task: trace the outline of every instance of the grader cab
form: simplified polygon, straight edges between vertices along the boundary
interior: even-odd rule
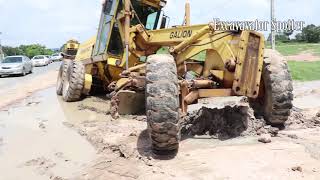
[[[104,0],[97,36],[81,44],[75,62],[64,61],[60,69],[57,85],[57,94],[62,95],[64,100],[68,102],[80,100],[84,95],[90,94],[93,88],[103,88],[112,98],[114,107],[120,113],[136,113],[140,108],[145,108],[152,145],[155,152],[159,153],[176,151],[179,146],[180,130],[179,123],[183,114],[187,113],[188,105],[196,103],[198,99],[202,98],[236,96],[245,96],[259,104],[260,109],[264,114],[265,119],[271,124],[283,124],[288,118],[292,104],[292,84],[287,65],[276,52],[271,51],[266,54],[264,45],[265,41],[263,35],[257,32],[236,30],[220,31],[218,26],[213,23],[194,25],[190,25],[190,7],[187,2],[183,26],[168,27],[168,17],[164,14],[162,9],[166,4],[166,0]],[[167,53],[159,53],[162,49],[167,49]],[[141,101],[145,103],[137,103]]]
[[[80,43],[76,40],[72,39],[70,40],[68,40],[64,45],[62,49],[62,56],[66,59],[71,59],[71,60],[75,59],[77,52],[79,48]]]

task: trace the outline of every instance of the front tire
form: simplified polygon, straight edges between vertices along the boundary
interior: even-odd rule
[[[284,59],[278,52],[274,51],[268,51],[265,58],[264,63],[262,78],[264,82],[264,91],[263,106],[264,118],[270,123],[276,125],[283,125],[288,119],[291,113],[293,97],[293,92],[292,94],[293,89],[292,80],[288,67],[287,63]]]
[[[73,61],[69,67],[68,67],[65,80],[63,82],[63,93],[62,91],[63,100],[67,102],[72,102],[77,101],[81,99],[82,92],[84,87],[85,77],[85,69],[83,64],[81,63],[83,62],[75,61],[74,62]]]
[[[153,151],[157,154],[169,154],[177,152],[179,147],[180,133],[180,129],[178,123],[180,118],[179,111],[179,93],[177,71],[176,65],[174,59],[171,55],[153,55],[148,57],[147,61],[146,70],[146,110],[148,125],[148,129],[152,144]]]
[[[63,83],[66,78],[67,70],[71,64],[71,61],[69,60],[64,60],[61,64],[59,70],[57,79],[56,88],[56,94],[60,96],[62,95],[63,91]]]

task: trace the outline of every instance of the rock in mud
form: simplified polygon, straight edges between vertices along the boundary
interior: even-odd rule
[[[299,139],[299,137],[295,134],[289,134],[288,137],[292,139]]]
[[[40,130],[41,129],[45,129],[46,127],[44,123],[40,122],[39,125]]]
[[[272,142],[271,137],[271,135],[269,134],[264,134],[260,136],[258,140],[259,142],[266,143],[271,143]]]
[[[147,120],[146,116],[134,116],[133,119],[137,121],[146,122]]]
[[[266,126],[263,126],[265,127],[261,129],[264,129],[266,133],[269,133],[272,137],[276,137],[278,134],[280,130],[278,127],[273,127],[270,125]],[[262,133],[259,135],[263,134],[265,133]]]
[[[291,171],[297,171],[302,172],[302,167],[301,166],[298,166],[290,168],[293,170]]]
[[[288,120],[285,124],[285,128],[288,130],[300,129],[312,128],[319,127],[320,125],[320,118],[316,116],[312,118],[306,116],[303,111],[300,111],[296,109],[293,109],[291,115]]]

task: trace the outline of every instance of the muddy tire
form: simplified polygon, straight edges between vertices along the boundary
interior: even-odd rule
[[[159,154],[169,154],[176,153],[179,147],[180,131],[178,123],[180,117],[179,112],[179,90],[178,85],[177,70],[176,65],[174,59],[171,55],[153,55],[148,57],[147,61],[146,70],[146,110],[148,125],[148,129],[150,137],[152,142],[152,146],[154,153]]]
[[[63,83],[66,77],[68,67],[70,66],[72,62],[69,60],[64,60],[61,64],[59,69],[56,85],[56,94],[60,96],[62,95],[63,91]]]
[[[292,102],[293,98],[293,92],[292,94],[293,89],[292,80],[288,67],[287,63],[284,59],[278,52],[274,51],[267,51],[265,57],[263,71],[262,76],[264,83],[264,87],[263,108],[264,118],[270,123],[276,125],[281,125],[285,123],[290,115],[293,106]]]
[[[71,63],[71,64],[67,69],[65,81],[64,79],[63,84],[63,90],[62,97],[63,95],[63,100],[67,102],[72,102],[77,101],[81,99],[82,91],[84,87],[85,77],[85,70],[84,66],[81,62],[75,61]]]

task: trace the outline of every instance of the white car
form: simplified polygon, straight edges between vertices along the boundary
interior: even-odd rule
[[[53,61],[51,56],[47,55],[45,56],[49,59],[49,63],[50,65]]]
[[[0,62],[0,77],[2,77],[4,75],[17,75],[17,74],[25,76],[26,74],[31,73],[32,73],[33,69],[32,63],[30,59],[28,57],[24,56],[9,56],[4,59],[4,60]]]
[[[52,55],[51,54],[51,59],[55,62],[56,61],[60,61],[64,58],[63,57],[61,53],[56,53]]]
[[[36,56],[32,58],[33,66],[37,67],[40,66],[46,66],[50,63],[50,59],[48,58],[44,55],[39,55],[37,56]]]

